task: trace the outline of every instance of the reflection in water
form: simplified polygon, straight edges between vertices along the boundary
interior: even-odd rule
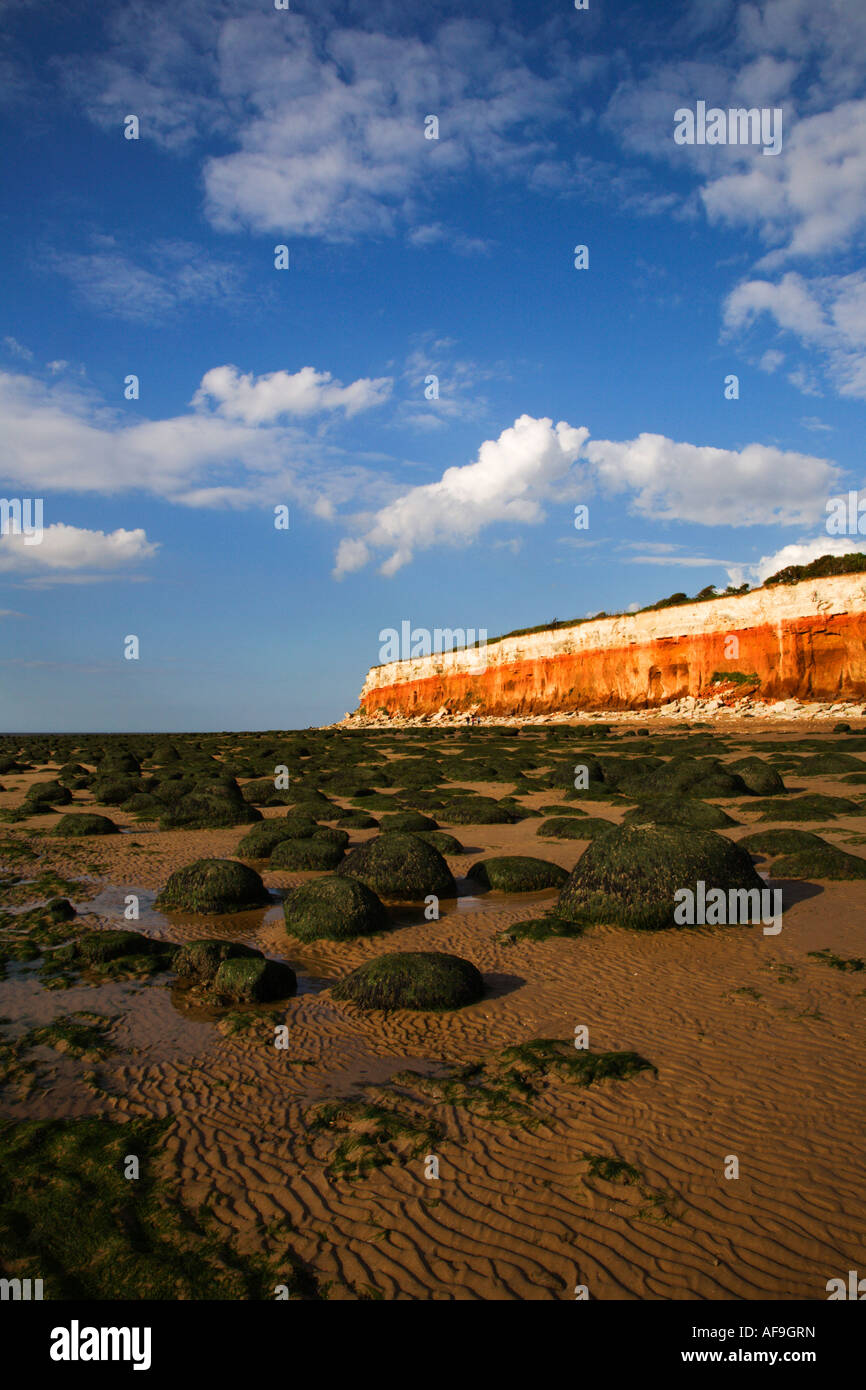
[[[119,929],[140,931],[146,937],[181,944],[204,938],[212,938],[238,942],[262,951],[267,956],[284,961],[292,966],[298,978],[297,994],[317,993],[333,982],[333,972],[317,965],[314,954],[302,953],[289,956],[274,948],[275,929],[283,924],[282,900],[278,899],[266,906],[238,913],[219,914],[197,913],[183,910],[159,911],[154,906],[156,895],[153,891],[137,890],[139,918],[131,922],[125,918],[126,898],[132,890],[107,884],[102,892],[88,903],[76,904],[79,911],[91,912],[112,920],[112,926]],[[191,1016],[202,1017],[201,1011],[184,1009]],[[219,1017],[218,1013],[212,1011],[207,1017]]]

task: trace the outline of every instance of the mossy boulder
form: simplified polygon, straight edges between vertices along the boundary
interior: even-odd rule
[[[51,835],[76,837],[93,836],[119,833],[118,826],[109,818],[93,813],[63,814],[51,831]]]
[[[190,978],[199,983],[210,983],[214,978],[219,967],[225,960],[237,958],[252,959],[263,959],[261,952],[244,944],[216,938],[204,938],[185,943],[178,952],[174,960],[174,970],[181,978]]]
[[[212,994],[219,1003],[261,1003],[285,998],[296,993],[297,979],[295,972],[285,963],[261,957],[257,958],[232,957],[223,961],[218,968],[211,987]]]
[[[114,777],[98,777],[91,785],[91,792],[96,803],[101,805],[116,806],[121,806],[133,796],[144,789],[140,778],[121,775]]]
[[[648,799],[663,795],[701,798],[730,797],[750,791],[741,774],[732,771],[715,758],[696,758],[686,754],[673,756],[670,761],[641,776],[633,776],[626,773],[618,783],[618,789],[639,799]]]
[[[381,820],[381,831],[412,831],[433,830],[438,828],[435,820],[418,811],[408,810],[384,816]]]
[[[299,810],[293,810],[288,812],[281,823],[288,827],[291,833],[290,837],[296,839],[311,838],[320,827],[318,822],[310,815]]]
[[[542,838],[584,840],[591,841],[611,828],[615,824],[605,818],[585,816],[580,818],[570,817],[554,817],[540,823],[536,828],[536,834]]]
[[[664,825],[622,825],[597,838],[584,853],[561,892],[554,912],[564,920],[584,924],[596,922],[612,923],[640,930],[656,930],[677,926],[674,917],[677,891],[690,888],[695,893],[697,881],[703,881],[707,890],[761,889],[765,886],[745,849],[712,831]]]
[[[730,771],[740,776],[751,793],[762,796],[770,796],[782,794],[787,790],[779,772],[758,756],[751,756],[726,764]]]
[[[484,991],[483,978],[474,965],[462,958],[447,953],[425,952],[404,952],[383,955],[366,962],[338,983],[333,990],[334,999],[350,1001],[366,1009],[400,1009],[434,1011],[460,1008],[481,998]]]
[[[846,798],[814,794],[793,797],[789,796],[782,800],[769,799],[757,801],[745,806],[744,810],[759,812],[759,819],[763,821],[820,821],[845,815],[860,816],[861,808],[853,801]]]
[[[71,790],[58,781],[54,780],[32,784],[25,795],[24,806],[31,814],[43,808],[49,809],[53,806],[70,804],[73,799]]]
[[[464,848],[460,841],[452,835],[441,830],[432,830],[428,831],[418,831],[414,832],[418,837],[438,851],[442,855],[458,855],[464,853]]]
[[[468,877],[487,888],[504,892],[521,892],[538,891],[548,888],[561,888],[568,878],[568,871],[549,861],[527,856],[500,856],[474,863],[468,871]]]
[[[246,865],[230,859],[203,859],[175,871],[169,878],[155,904],[158,909],[177,909],[219,914],[238,912],[266,905],[270,897],[259,874]]]
[[[248,782],[243,787],[241,791],[242,798],[249,804],[268,807],[293,804],[296,799],[294,792],[288,789],[275,788],[273,777],[267,777]]]
[[[640,804],[625,814],[624,821],[628,823],[650,823],[689,826],[712,830],[734,825],[738,823],[719,807],[696,798],[661,797]]]
[[[802,849],[825,843],[819,836],[811,832],[787,828],[776,829],[754,832],[738,840],[738,844],[753,854],[764,854],[772,856],[796,852]]]
[[[276,845],[283,840],[295,838],[294,828],[283,820],[268,819],[257,823],[244,835],[238,844],[236,851],[237,857],[258,860],[268,859]]]
[[[774,858],[772,872],[773,878],[818,879],[849,881],[866,879],[866,859],[846,852],[813,833],[788,829],[758,833],[739,842],[752,852],[765,853]]]
[[[62,765],[57,775],[57,780],[62,784],[68,786],[71,790],[80,789],[89,786],[92,779],[91,773],[83,766],[75,761]]]
[[[311,838],[318,841],[323,841],[345,851],[350,839],[348,832],[344,829],[334,827],[324,826],[316,828]]]
[[[160,818],[160,828],[165,829],[185,828],[192,829],[222,828],[262,821],[261,812],[244,799],[234,778],[222,776],[195,784],[195,788],[171,802]]]
[[[179,949],[170,943],[149,938],[141,933],[118,930],[93,932],[77,940],[73,945],[71,955],[85,965],[101,964],[126,957],[149,955],[165,957],[166,969]]]
[[[341,846],[332,844],[325,840],[310,837],[302,839],[283,839],[274,846],[269,862],[272,869],[295,871],[313,871],[330,870],[336,867],[344,857],[344,851]]]
[[[390,831],[371,839],[351,852],[340,867],[338,873],[359,879],[382,898],[403,901],[418,901],[431,894],[441,898],[455,897],[457,889],[454,879],[442,855],[423,839],[410,833]]]
[[[512,824],[515,818],[508,808],[493,800],[478,796],[446,801],[441,810],[440,819],[448,824],[461,825]]]
[[[342,940],[375,933],[388,927],[390,923],[387,911],[377,895],[364,883],[357,879],[332,875],[303,885],[289,894],[283,903],[286,932],[303,940],[325,939]]]
[[[380,823],[372,816],[362,811],[352,811],[341,815],[336,822],[336,826],[348,829],[377,829]]]
[[[866,772],[866,765],[863,760],[849,753],[828,750],[803,759],[795,770],[799,776],[826,776],[830,777],[847,772]]]

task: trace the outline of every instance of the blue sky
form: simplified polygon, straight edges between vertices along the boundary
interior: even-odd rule
[[[781,565],[861,545],[826,533],[826,499],[864,484],[861,442],[866,384],[866,280],[860,251],[866,219],[866,9],[859,0],[702,0],[624,5],[350,3],[182,0],[55,7],[49,24],[36,0],[0,0],[3,154],[0,495],[44,500],[42,544],[0,535],[0,726],[12,730],[299,728],[351,710],[386,627],[507,629],[643,605],[673,591],[758,582]],[[706,105],[782,110],[783,149],[767,157],[759,145],[677,145],[674,111]],[[126,635],[140,637],[140,660],[123,659]],[[589,529],[574,530],[574,505],[589,506]],[[274,507],[289,506],[289,530],[274,529]],[[574,269],[574,246],[589,247],[589,268]],[[275,269],[275,246],[289,247],[289,270]],[[137,401],[123,398],[130,373],[141,382]],[[739,377],[739,399],[724,398],[727,375]],[[139,139],[124,138],[126,116],[138,116]],[[437,376],[439,399],[424,399],[427,378]],[[438,140],[424,138],[429,115],[439,119]]]

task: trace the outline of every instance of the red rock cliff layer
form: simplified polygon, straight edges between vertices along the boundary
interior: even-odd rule
[[[825,580],[794,586],[807,591],[800,606],[813,612],[791,612],[792,590],[780,592],[774,605],[775,590],[755,591],[743,600],[770,595],[757,604],[728,599],[681,609],[682,632],[652,637],[647,629],[675,626],[677,610],[583,624],[569,631],[577,635],[578,649],[556,651],[563,643],[562,631],[545,633],[489,644],[485,670],[466,670],[470,654],[452,653],[372,668],[360,698],[362,712],[429,716],[445,706],[454,713],[477,705],[479,713],[492,716],[588,709],[641,709],[687,696],[706,694],[716,673],[757,676],[756,694],[763,699],[795,698],[816,701],[866,698],[866,590],[861,576]],[[711,631],[713,614],[727,620]],[[599,644],[593,645],[593,628],[598,629]]]

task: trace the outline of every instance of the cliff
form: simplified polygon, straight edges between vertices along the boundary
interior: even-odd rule
[[[482,648],[453,651],[371,667],[360,696],[360,713],[417,716],[474,709],[484,717],[586,710],[643,709],[725,688],[711,680],[722,673],[734,678],[730,690],[768,700],[793,698],[812,701],[859,700],[866,698],[866,575],[861,573],[765,587],[745,594],[630,615],[596,619],[565,627],[499,639]]]

